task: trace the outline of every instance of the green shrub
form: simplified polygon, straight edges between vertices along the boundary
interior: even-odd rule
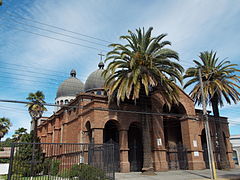
[[[53,176],[57,175],[59,171],[59,167],[61,162],[58,160],[52,160],[51,166],[50,169],[50,175],[54,175]]]
[[[105,172],[102,170],[91,166],[86,164],[78,164],[80,165],[75,164],[68,170],[62,171],[64,172],[59,173],[59,176],[66,178],[75,179],[83,180],[81,179],[88,180],[104,180],[106,179]]]
[[[0,161],[0,163],[9,163],[10,161],[10,159],[8,158],[1,158]]]
[[[60,161],[58,160],[46,158],[44,161],[43,166],[43,174],[46,175],[50,175],[54,176],[58,174],[59,171]]]

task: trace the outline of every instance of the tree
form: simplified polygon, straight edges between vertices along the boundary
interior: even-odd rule
[[[44,98],[45,100],[45,96],[42,91],[38,91],[35,93],[29,93],[28,97],[26,99],[30,101],[30,103],[26,106],[28,106],[28,110],[32,118],[32,125],[34,134],[34,138],[33,139],[37,140],[37,125],[38,119],[42,117],[43,112],[47,110],[44,106],[43,104],[45,103]]]
[[[16,151],[14,158],[14,162],[12,170],[14,174],[21,174],[23,177],[34,176],[39,173],[42,172],[42,165],[44,161],[44,154],[40,144],[33,144],[32,142],[40,143],[40,139],[38,138],[35,139],[35,136],[33,130],[30,134],[27,133],[22,135],[21,140],[20,138],[20,143],[24,143],[23,144],[15,145],[17,146]]]
[[[15,135],[14,133],[12,137],[14,141],[15,142],[19,142],[21,138],[24,134],[27,134],[27,129],[26,129],[22,127],[23,128],[20,128],[16,130],[15,131]]]
[[[225,168],[229,167],[226,155],[226,149],[222,130],[221,125],[219,111],[219,105],[223,106],[225,102],[229,104],[232,102],[237,103],[240,99],[240,94],[237,89],[239,89],[240,87],[237,83],[240,82],[239,76],[234,73],[240,72],[240,70],[233,67],[238,65],[236,64],[231,64],[230,61],[226,61],[224,60],[220,61],[215,52],[211,51],[212,52],[204,51],[206,52],[201,52],[199,57],[201,62],[194,60],[196,66],[191,68],[187,69],[186,73],[183,78],[192,78],[187,81],[183,88],[185,88],[189,86],[194,85],[190,93],[191,96],[194,100],[196,104],[200,105],[202,96],[200,88],[200,84],[199,80],[198,73],[199,68],[201,68],[202,74],[202,78],[204,86],[204,94],[206,97],[206,103],[212,106],[213,113],[215,120],[216,124],[218,144],[219,144],[218,150],[220,154],[220,168]]]
[[[4,118],[0,118],[0,140],[1,142],[1,138],[4,137],[5,134],[7,134],[10,128],[11,124],[10,120],[8,118],[2,117]]]
[[[0,7],[2,4],[2,0],[0,0]]]
[[[179,89],[175,83],[177,81],[182,82],[183,67],[171,59],[179,60],[178,53],[165,47],[172,44],[168,41],[163,41],[163,39],[168,34],[162,34],[156,37],[152,37],[152,32],[153,28],[149,28],[145,33],[144,27],[141,31],[140,27],[135,33],[128,31],[129,35],[123,36],[119,38],[128,42],[124,45],[120,44],[113,44],[109,45],[114,49],[108,53],[105,61],[109,61],[111,60],[103,74],[106,80],[105,83],[105,87],[108,92],[109,98],[110,100],[116,98],[118,105],[127,100],[133,100],[137,104],[137,100],[146,101],[142,105],[143,111],[148,111],[147,103],[150,99],[148,98],[150,93],[158,88],[160,88],[166,104],[170,107],[174,103],[178,104],[179,95],[178,94]],[[144,154],[143,167],[143,171],[153,171],[151,153],[150,124],[149,126],[150,120],[148,116],[144,115],[142,119],[143,137],[143,148]]]

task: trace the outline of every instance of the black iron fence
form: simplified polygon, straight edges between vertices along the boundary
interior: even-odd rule
[[[111,144],[95,144],[61,143],[13,143],[11,149],[11,155],[8,176],[8,180],[29,179],[49,179],[69,179],[92,180],[100,180],[115,179],[114,156],[114,146]]]

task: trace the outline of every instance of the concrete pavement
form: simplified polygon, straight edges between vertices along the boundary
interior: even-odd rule
[[[156,172],[157,175],[153,176],[149,176],[141,175],[141,173],[140,172],[122,173],[116,173],[116,180],[189,180],[206,179],[210,179],[210,173],[209,169],[204,169],[206,170],[182,170],[163,172]],[[240,168],[234,168],[236,169],[226,170],[217,170],[217,176],[219,180],[240,180]]]

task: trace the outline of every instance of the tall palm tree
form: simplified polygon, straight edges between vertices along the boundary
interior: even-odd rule
[[[7,134],[10,128],[11,124],[10,120],[8,118],[2,117],[4,118],[0,118],[0,142],[2,137],[3,138],[5,134]]]
[[[163,41],[163,39],[168,34],[162,34],[156,37],[152,37],[152,32],[153,28],[149,28],[145,33],[144,27],[143,29],[138,28],[135,33],[129,30],[127,35],[119,37],[122,40],[128,41],[125,45],[121,44],[113,44],[109,45],[114,49],[108,53],[105,61],[111,61],[103,73],[104,77],[106,78],[105,85],[110,100],[116,98],[118,105],[126,100],[132,100],[136,103],[138,99],[142,100],[146,100],[142,107],[146,112],[148,109],[147,104],[149,93],[160,87],[166,104],[170,107],[174,103],[178,103],[178,89],[175,83],[177,81],[181,82],[183,69],[177,62],[171,59],[179,60],[178,53],[165,47],[172,44],[168,41]],[[143,149],[144,153],[143,162],[143,171],[149,171],[153,170],[152,160],[151,156],[150,125],[149,126],[150,121],[149,117],[145,115],[142,119],[143,137]]]
[[[226,150],[221,124],[219,117],[219,105],[222,106],[224,105],[224,102],[231,104],[231,102],[237,103],[240,99],[240,94],[238,90],[240,87],[237,83],[240,83],[240,77],[234,73],[240,72],[240,70],[234,67],[238,64],[231,64],[230,61],[223,60],[219,62],[219,58],[216,56],[216,52],[210,51],[212,52],[204,51],[206,52],[201,52],[199,57],[201,62],[194,60],[196,66],[191,68],[187,69],[186,73],[183,78],[192,78],[184,85],[184,89],[189,86],[194,85],[190,93],[191,97],[195,100],[195,103],[200,105],[202,96],[201,94],[200,85],[198,74],[199,67],[201,68],[202,74],[202,78],[204,86],[204,94],[206,97],[206,103],[212,106],[213,114],[216,121],[217,137],[219,146],[218,150],[220,154],[220,168],[225,168],[229,167],[226,155]]]
[[[14,138],[12,139],[16,142],[19,142],[21,138],[24,134],[27,134],[27,129],[26,129],[22,127],[23,128],[17,128],[19,129],[15,130],[15,132],[12,137]]]
[[[47,111],[43,104],[45,103],[44,98],[45,100],[45,96],[42,91],[38,91],[35,93],[29,93],[28,97],[26,99],[30,101],[30,102],[31,103],[27,104],[29,113],[31,114],[32,120],[32,129],[34,136],[34,140],[38,139],[37,138],[37,123],[39,118],[41,118],[44,111]]]

